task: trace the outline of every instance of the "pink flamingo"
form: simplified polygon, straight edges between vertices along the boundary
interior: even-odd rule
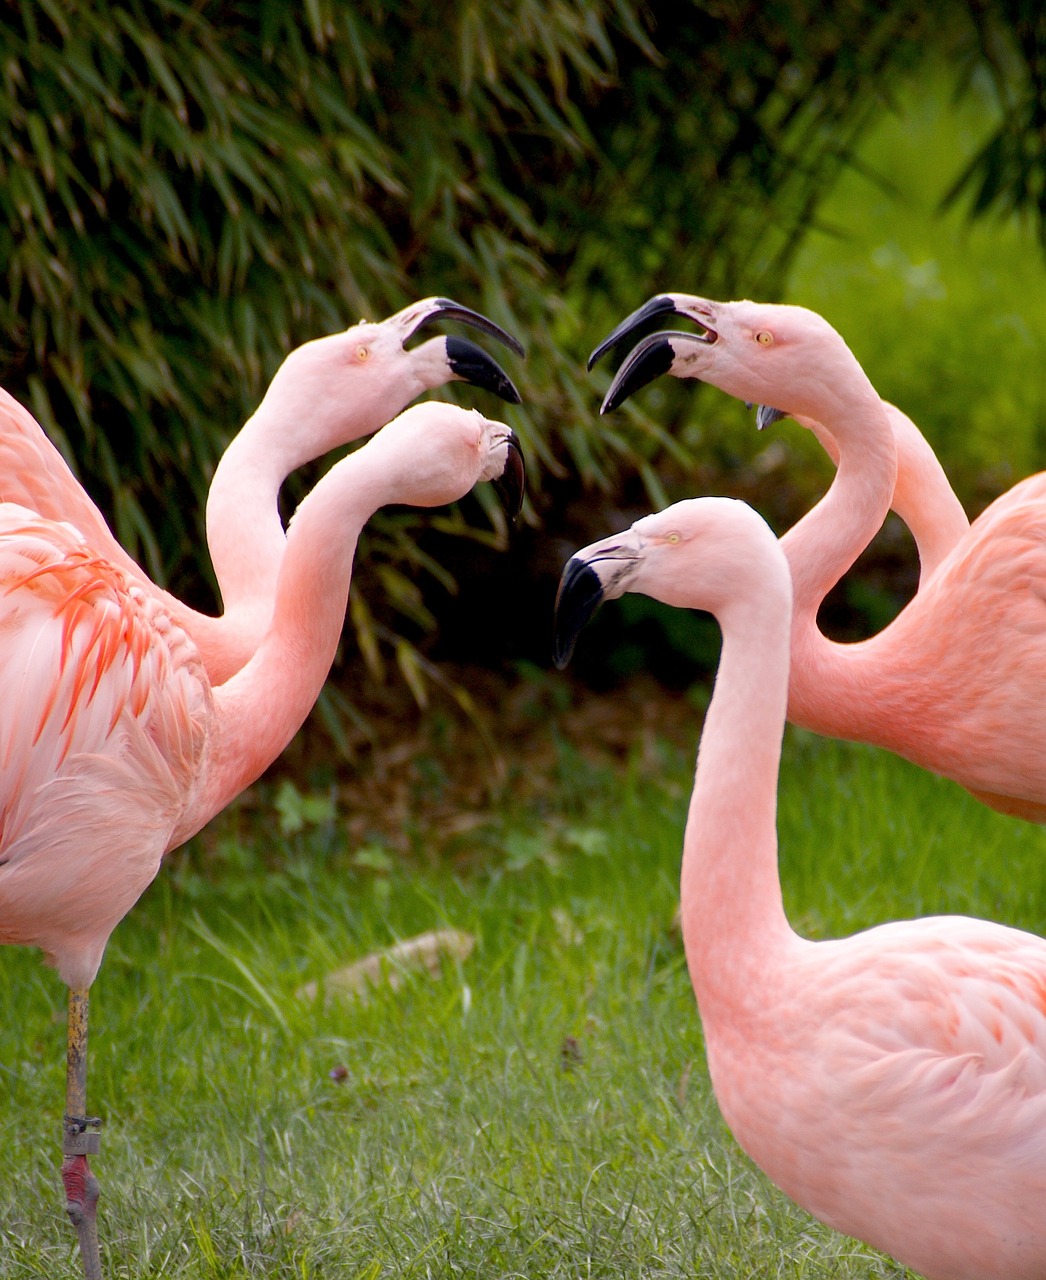
[[[888,411],[843,340],[823,318],[801,307],[743,302],[722,303],[675,293],[668,296],[677,310],[702,324],[704,333],[657,333],[642,340],[619,368],[604,404],[610,408],[660,372],[702,379],[733,395],[818,423],[838,443],[839,469],[825,497],[781,539],[795,587],[788,715],[793,722],[823,734],[877,744],[957,782],[994,809],[1038,822],[1046,821],[1046,705],[1038,694],[1046,683],[1046,565],[1040,550],[1046,532],[1045,475],[1029,477],[997,500],[964,532],[900,614],[876,636],[854,644],[831,643],[817,627],[817,611],[827,592],[849,568],[880,526],[895,490],[898,450]]]
[[[111,932],[154,878],[164,854],[193,835],[274,760],[304,721],[328,674],[342,630],[356,542],[365,521],[384,503],[434,506],[459,499],[481,478],[501,483],[513,518],[518,512],[525,477],[517,442],[508,427],[452,405],[430,402],[407,410],[360,448],[335,465],[302,502],[289,527],[269,627],[252,658],[222,685],[212,686],[193,640],[156,598],[68,523],[52,521],[15,504],[0,504],[0,808],[0,942],[40,947],[69,988],[69,1038],[63,1175],[69,1213],[78,1228],[86,1280],[101,1275],[96,1225],[97,1186],[86,1161],[99,1142],[86,1111],[87,996]]]
[[[913,421],[899,408],[884,400],[883,405],[893,431],[897,456],[897,473],[890,508],[900,517],[914,537],[920,560],[920,586],[926,582],[941,562],[969,529],[969,520],[933,450]],[[589,370],[612,349],[620,349],[629,338],[644,334],[666,314],[687,315],[686,305],[701,301],[689,295],[665,294],[656,296],[623,321],[594,351],[587,362]],[[839,465],[839,446],[833,435],[816,420],[796,414],[796,420],[815,435],[835,465]],[[609,391],[601,412],[617,407],[641,382],[643,370],[638,369],[628,390],[616,385],[612,402]],[[663,371],[664,353],[655,334],[650,343],[654,350],[643,361],[652,377]],[[757,426],[761,430],[788,414],[761,404],[757,412]]]
[[[211,683],[220,684],[248,661],[268,627],[285,538],[278,506],[279,489],[289,472],[337,447],[374,432],[420,394],[452,380],[467,381],[491,391],[511,403],[519,403],[518,392],[500,366],[478,346],[460,337],[437,337],[408,350],[405,343],[424,326],[438,319],[456,320],[488,333],[522,355],[521,344],[488,318],[446,298],[433,297],[414,303],[380,323],[361,322],[345,331],[308,342],[289,354],[277,371],[259,407],[230,444],[217,467],[210,488],[206,515],[208,544],[225,609],[219,618],[199,613],[156,586],[114,538],[104,518],[30,413],[0,389],[0,501],[15,502],[51,519],[71,521],[109,560],[163,602],[168,612],[196,641]]]
[[[744,502],[701,497],[681,502],[577,553],[564,568],[556,610],[556,661],[564,666],[578,631],[602,599],[638,591],[671,605],[712,611],[724,634],[719,672],[704,724],[683,846],[680,918],[689,970],[701,1018],[711,1080],[723,1116],[745,1152],[795,1201],[821,1220],[892,1255],[933,1280],[1043,1280],[1046,1267],[1046,940],[994,923],[955,915],[889,923],[841,940],[811,942],[793,933],[784,912],[777,864],[776,791],[789,679],[791,584],[787,558],[766,524]]]

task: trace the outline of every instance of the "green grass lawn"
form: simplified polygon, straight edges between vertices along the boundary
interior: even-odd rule
[[[101,1157],[103,1252],[109,1277],[629,1277],[838,1277],[900,1274],[887,1260],[811,1221],[755,1172],[725,1130],[708,1089],[701,1034],[673,917],[691,750],[646,742],[624,770],[589,762],[561,743],[552,786],[539,802],[492,809],[483,824],[430,852],[420,814],[412,854],[345,848],[342,823],[324,820],[284,840],[264,811],[255,829],[233,815],[207,843],[176,857],[114,936],[94,993],[89,1105],[106,1117]],[[781,793],[782,872],[790,916],[801,931],[827,937],[907,914],[966,911],[1037,930],[1046,926],[1046,833],[987,812],[958,790],[883,754],[789,732]],[[63,988],[33,953],[6,948],[0,954],[7,1006],[0,1042],[4,1178],[0,1179],[0,1277],[76,1277],[74,1234],[63,1215],[57,1169],[63,1090]],[[297,987],[394,940],[447,924],[475,934],[471,958],[361,1001],[301,1001]]]

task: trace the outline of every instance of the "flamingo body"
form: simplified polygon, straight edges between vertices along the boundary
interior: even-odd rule
[[[41,946],[56,962],[67,985],[86,985],[93,979],[108,935],[155,875],[163,854],[202,827],[275,759],[304,722],[324,682],[341,636],[357,535],[368,517],[386,501],[431,506],[461,498],[478,479],[498,477],[515,442],[509,429],[472,412],[432,401],[405,413],[330,471],[303,502],[292,523],[293,553],[281,572],[277,614],[253,659],[225,684],[212,688],[195,643],[154,598],[67,523],[51,521],[14,504],[0,504],[0,799],[0,941]]]
[[[890,1253],[920,1273],[945,1280],[987,1280],[991,1277],[1038,1278],[1046,1275],[1046,1228],[1041,1209],[1046,1190],[1046,1011],[1046,945],[1034,936],[971,918],[943,917],[884,925],[843,941],[812,943],[794,937],[774,955],[775,975],[761,975],[760,998],[775,1008],[765,1020],[758,1009],[703,1014],[710,1073],[720,1110],[741,1146],[778,1186],[821,1221]],[[705,986],[698,963],[695,990]]]
[[[889,413],[844,341],[821,316],[799,307],[748,302],[721,303],[680,294],[664,295],[674,309],[704,326],[705,334],[666,333],[645,338],[621,366],[606,399],[615,403],[658,372],[699,378],[743,399],[757,401],[818,424],[837,443],[839,471],[825,497],[781,539],[795,585],[788,718],[816,732],[882,746],[959,783],[997,810],[1041,822],[1046,818],[1046,634],[1046,476],[1031,476],[1000,497],[964,533],[954,510],[948,547],[936,547],[933,570],[901,613],[877,635],[855,644],[832,643],[817,627],[817,612],[824,598],[874,536],[888,510],[898,479],[897,444]]]
[[[681,882],[681,921],[688,967],[701,1017],[712,1084],[724,1117],[744,1151],[794,1200],[822,1220],[883,1250],[933,1280],[1043,1280],[1046,1272],[1046,940],[987,921],[949,915],[885,924],[847,938],[814,942],[795,935],[784,914],[777,863],[776,792],[789,672],[791,591],[787,561],[767,525],[741,502],[706,498],[680,503],[576,554],[565,568],[557,606],[558,661],[565,662],[576,632],[602,599],[636,590],[673,605],[711,610],[724,632],[720,668],[703,730],[684,840]]]

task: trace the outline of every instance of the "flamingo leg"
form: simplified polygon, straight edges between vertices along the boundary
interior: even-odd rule
[[[99,1152],[100,1134],[91,1131],[101,1122],[86,1115],[88,992],[86,988],[69,988],[66,1113],[63,1124],[63,1161],[61,1173],[66,1195],[66,1211],[77,1230],[85,1280],[102,1280],[96,1218],[99,1184],[89,1167],[87,1156]]]

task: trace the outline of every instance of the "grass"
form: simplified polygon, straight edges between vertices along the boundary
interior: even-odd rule
[[[233,816],[206,847],[178,856],[116,933],[94,991],[90,1103],[106,1116],[100,1173],[106,1276],[117,1277],[564,1277],[828,1277],[900,1275],[888,1261],[810,1220],[754,1171],[724,1128],[709,1093],[698,1021],[673,920],[681,833],[692,768],[689,750],[650,744],[623,769],[591,763],[560,743],[555,787],[540,804],[512,807],[430,855],[421,818],[413,854],[364,857],[339,843],[336,819],[280,841],[267,814],[244,844]],[[828,937],[896,916],[958,910],[1040,930],[1046,917],[1046,833],[988,813],[958,790],[883,754],[789,732],[781,792],[782,868],[790,917],[803,932]],[[9,1008],[0,1037],[5,1177],[0,1188],[0,1277],[75,1277],[79,1270],[55,1175],[62,1093],[62,988],[33,954],[4,948],[0,962]],[[359,1001],[298,1000],[298,986],[389,942],[445,923],[472,932],[479,941],[469,960]]]

